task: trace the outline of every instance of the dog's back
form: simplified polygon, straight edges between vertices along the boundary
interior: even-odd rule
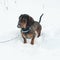
[[[32,30],[36,31],[38,27],[39,28],[41,29],[41,26],[36,20],[33,25],[31,27]]]

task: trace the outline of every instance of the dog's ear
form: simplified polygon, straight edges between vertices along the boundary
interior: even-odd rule
[[[22,13],[19,17],[19,20],[21,20],[23,16]]]
[[[27,22],[27,26],[29,26],[29,27],[34,23],[34,19],[33,18],[29,16],[29,18]]]

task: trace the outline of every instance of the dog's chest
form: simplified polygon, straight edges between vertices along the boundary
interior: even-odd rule
[[[31,29],[29,27],[25,29],[21,29],[22,36],[26,38],[30,38],[28,39],[32,38],[33,34],[31,31]]]

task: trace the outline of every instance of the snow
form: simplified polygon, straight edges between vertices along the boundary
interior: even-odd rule
[[[43,59],[48,60],[60,60],[60,1],[58,0],[0,0],[0,60],[45,60]],[[18,19],[20,15],[20,14],[24,14],[24,13],[28,14],[33,17],[36,21],[39,21],[39,18],[42,13],[44,13],[44,17],[43,15],[41,23],[42,27],[42,32],[40,37],[39,38],[35,38],[35,43],[36,44],[32,45],[30,43],[31,40],[26,40],[29,42],[26,44],[23,43],[23,38],[21,36],[20,29],[17,28]],[[7,41],[9,42],[4,42]]]

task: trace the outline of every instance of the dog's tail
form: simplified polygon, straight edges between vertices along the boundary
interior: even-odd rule
[[[41,21],[41,19],[44,14],[42,12],[42,14],[39,19],[39,24]]]

